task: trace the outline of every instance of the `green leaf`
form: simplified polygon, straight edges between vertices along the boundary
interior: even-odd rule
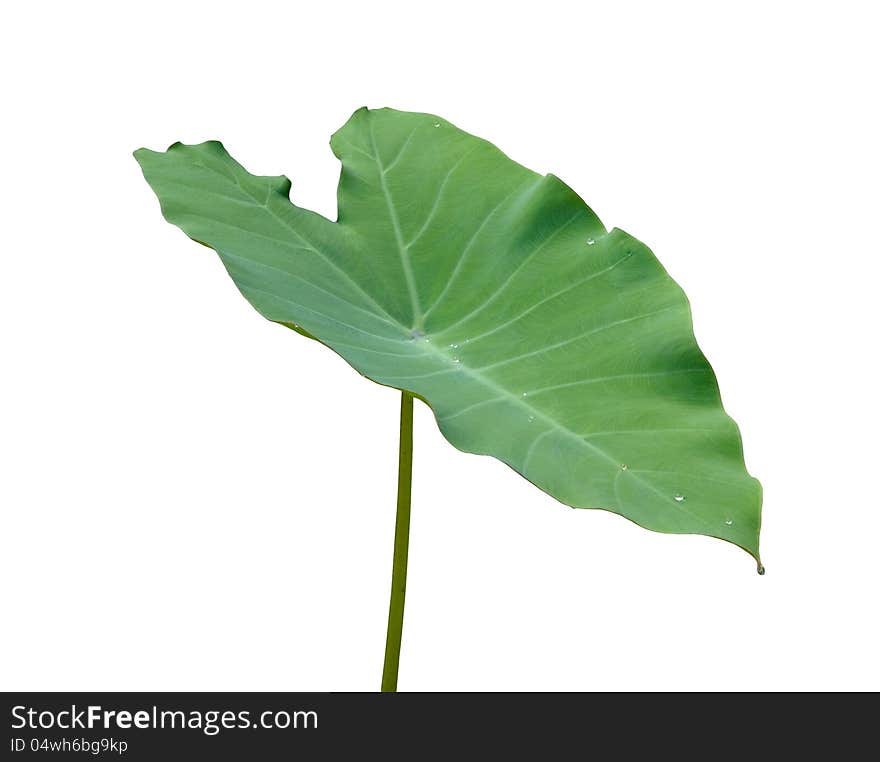
[[[193,239],[215,249],[241,292],[262,315],[320,340],[372,381],[412,392],[432,407],[444,436],[458,449],[497,457],[546,492],[572,507],[610,509],[653,531],[710,535],[737,544],[757,558],[762,488],[745,470],[738,426],[724,413],[713,371],[694,340],[688,299],[645,245],[619,229],[608,230],[576,193],[553,175],[539,175],[510,160],[494,146],[432,115],[360,108],[330,141],[342,163],[336,223],[290,203],[288,178],[252,176],[216,142],[172,146],[165,154],[142,149],[135,154],[168,219]]]

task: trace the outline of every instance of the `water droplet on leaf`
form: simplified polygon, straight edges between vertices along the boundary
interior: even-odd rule
[[[587,238],[586,243],[589,246],[591,246],[595,244],[595,238],[594,240],[591,236],[590,238]]]
[[[732,519],[728,519],[724,521],[725,525],[730,526],[734,523],[733,522]]]
[[[621,471],[625,471],[628,470],[628,465],[624,463],[619,464],[619,468]]]
[[[676,493],[673,498],[675,501],[680,503],[684,501],[685,501],[686,497],[680,493]]]
[[[758,575],[764,575],[765,573],[765,568],[763,565],[759,565],[757,571]]]
[[[416,340],[424,338],[424,333],[419,330],[415,329],[410,332],[410,337],[412,340]]]
[[[433,125],[433,127],[438,128],[441,126],[439,122],[435,122]]]

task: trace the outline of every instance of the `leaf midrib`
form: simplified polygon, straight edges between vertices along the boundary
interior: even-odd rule
[[[601,448],[591,443],[584,437],[532,405],[519,395],[487,377],[477,369],[469,368],[463,362],[455,364],[455,369],[466,374],[478,383],[497,393],[499,399],[508,399],[524,409],[525,414],[532,414],[549,424],[551,428],[536,435],[536,441],[554,429],[577,442],[583,447],[608,461],[618,473],[626,473],[632,478],[644,485],[662,499],[695,518],[705,526],[711,527],[705,519],[689,510],[684,504],[676,502],[673,498],[657,489],[653,484],[627,468],[626,472],[620,468],[621,463]],[[426,350],[452,363],[452,356],[429,343],[425,343]],[[521,468],[525,469],[525,462]]]

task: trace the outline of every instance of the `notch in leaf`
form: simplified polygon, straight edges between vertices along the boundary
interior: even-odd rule
[[[288,178],[250,175],[218,142],[172,146],[164,153],[141,149],[134,153],[167,218],[193,239],[215,249],[243,296],[265,317],[327,345],[367,378],[402,391],[398,516],[383,690],[395,690],[403,613],[410,500],[413,396],[431,406],[443,435],[459,450],[495,456],[567,506],[608,509],[656,532],[706,534],[741,546],[759,562],[761,487],[746,471],[738,427],[723,409],[713,371],[694,340],[688,299],[645,245],[619,229],[608,230],[575,192],[553,175],[539,175],[509,159],[493,145],[429,114],[359,109],[332,138],[331,147],[342,163],[336,223],[290,203]]]

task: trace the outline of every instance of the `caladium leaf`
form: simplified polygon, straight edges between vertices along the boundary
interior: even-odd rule
[[[711,535],[737,544],[757,558],[762,487],[745,470],[738,427],[723,409],[713,371],[694,340],[688,299],[645,245],[619,229],[608,230],[575,192],[553,175],[539,175],[512,161],[494,146],[432,115],[360,108],[332,138],[331,147],[342,162],[336,223],[290,203],[288,178],[251,175],[216,142],[173,146],[164,153],[141,149],[135,155],[160,202],[165,217],[192,238],[216,250],[243,295],[267,319],[293,327],[333,349],[362,374],[379,383],[412,392],[430,405],[445,437],[460,450],[495,456],[552,496],[573,507],[608,509],[654,531]]]

